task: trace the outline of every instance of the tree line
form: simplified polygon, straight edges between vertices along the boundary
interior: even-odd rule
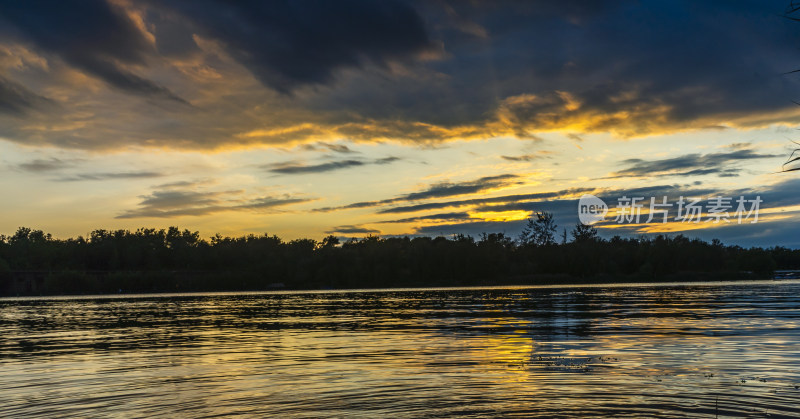
[[[465,235],[446,237],[369,237],[342,241],[331,235],[319,241],[306,239],[285,241],[274,235],[250,235],[239,237],[214,236],[207,240],[200,237],[199,233],[181,229],[95,230],[86,237],[58,239],[39,230],[20,228],[12,236],[0,236],[0,293],[6,295],[27,294],[146,292],[232,290],[358,288],[585,282],[656,281],[770,277],[775,269],[800,269],[800,251],[782,247],[752,248],[725,245],[718,240],[708,242],[679,235],[600,238],[595,227],[580,225],[559,235],[551,213],[533,214],[519,238],[500,233],[483,234],[477,238]]]

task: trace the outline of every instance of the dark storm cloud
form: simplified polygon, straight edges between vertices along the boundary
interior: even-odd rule
[[[624,122],[608,113],[629,109],[635,119],[634,103],[654,110],[665,105],[666,115],[651,115],[676,123],[723,111],[751,111],[767,108],[789,107],[785,88],[796,85],[792,79],[778,76],[791,64],[788,39],[797,27],[779,16],[783,5],[757,1],[657,2],[620,1],[592,8],[585,2],[567,2],[569,7],[508,6],[499,13],[483,14],[490,6],[471,10],[475,19],[489,26],[489,33],[508,47],[498,53],[506,66],[499,65],[499,79],[518,79],[520,70],[526,69],[534,75],[529,80],[537,86],[533,93],[542,93],[543,81],[557,90],[571,93],[575,103],[574,111],[566,109],[566,96],[544,98],[534,101],[541,107],[526,118],[532,121],[542,121],[542,111],[562,108],[567,112],[554,118],[564,118],[575,112],[600,111],[607,115],[594,123],[599,127]],[[523,45],[528,53],[514,61],[509,60]],[[645,129],[646,120],[634,121]],[[575,10],[584,10],[579,16]]]
[[[132,218],[170,218],[184,216],[197,216],[208,215],[222,212],[263,210],[312,201],[309,199],[299,198],[286,195],[280,196],[268,196],[245,200],[235,199],[242,191],[203,191],[172,189],[154,190],[151,194],[140,196],[141,200],[138,208],[127,211],[115,217],[119,219]]]
[[[15,116],[22,116],[32,110],[39,110],[53,106],[54,102],[47,98],[36,94],[25,87],[0,75],[0,114],[9,114]]]
[[[246,1],[230,2],[207,0],[206,1],[153,3],[158,7],[175,10],[192,23],[198,32],[222,41],[228,52],[250,70],[264,84],[285,94],[303,85],[328,83],[333,81],[336,71],[347,67],[358,68],[370,63],[384,68],[393,60],[409,60],[433,48],[422,17],[406,3],[392,0],[386,1],[347,0],[334,2],[321,0],[281,1]]]
[[[421,191],[402,195],[397,197],[376,201],[369,201],[359,202],[338,207],[332,207],[320,208],[313,211],[326,212],[345,209],[350,209],[374,207],[386,205],[393,203],[415,201],[471,194],[520,183],[519,176],[511,174],[502,174],[504,175],[489,176],[470,181],[458,182],[454,183],[450,182],[443,182],[431,185],[427,188]]]
[[[113,86],[123,90],[142,95],[167,99],[186,105],[189,103],[177,96],[166,88],[136,75],[126,70],[114,63],[99,59],[89,58],[82,61],[79,66],[90,73],[102,79]]]
[[[394,140],[418,143],[511,136],[536,139],[535,132],[567,131],[576,142],[588,133],[599,132],[623,137],[662,134],[683,130],[752,127],[791,122],[798,111],[792,102],[800,96],[800,74],[782,74],[797,67],[795,40],[798,24],[780,16],[783,4],[759,1],[705,1],[641,2],[636,0],[535,2],[322,1],[112,1],[48,2],[0,2],[0,41],[6,45],[24,44],[49,59],[57,55],[65,63],[128,93],[182,101],[157,80],[167,80],[174,89],[208,100],[202,110],[179,105],[168,118],[149,107],[121,105],[111,113],[93,96],[82,98],[97,122],[65,132],[32,133],[16,126],[3,126],[4,137],[22,143],[36,142],[78,148],[111,149],[130,145],[211,148],[233,143],[282,145],[339,138],[368,142]],[[35,100],[15,85],[0,83],[0,112],[23,115]],[[250,72],[265,88],[248,85],[244,94],[241,68]],[[193,76],[198,68],[217,77],[213,83]],[[134,126],[118,124],[120,114],[138,122]],[[51,69],[52,84],[65,83]],[[263,135],[238,136],[265,128]],[[75,86],[59,85],[69,94]],[[115,127],[99,133],[97,126]]]
[[[792,38],[797,26],[779,16],[783,6],[754,1],[736,2],[643,2],[631,1],[608,2],[599,7],[583,2],[568,2],[562,7],[524,2],[453,2],[442,8],[440,3],[415,3],[431,29],[431,36],[444,42],[446,58],[417,65],[418,77],[396,77],[389,83],[364,77],[305,104],[316,109],[346,108],[368,118],[393,124],[395,136],[423,141],[468,135],[477,137],[497,135],[498,124],[507,133],[524,138],[533,132],[579,126],[571,137],[579,142],[585,132],[611,132],[625,137],[715,126],[722,122],[761,127],[771,119],[759,113],[793,109],[790,100],[800,94],[798,78],[779,75],[796,62]],[[466,130],[424,132],[419,125],[403,126],[402,121],[419,121],[447,128],[473,128]],[[464,21],[482,29],[483,36],[463,33]],[[367,132],[341,131],[345,135],[367,138],[383,130]]]
[[[740,149],[735,151],[709,154],[689,154],[672,158],[657,160],[627,159],[620,163],[630,166],[622,170],[614,173],[609,177],[652,177],[675,176],[693,176],[711,174],[715,174],[721,177],[736,177],[742,169],[732,166],[737,163],[756,159],[775,158],[783,157],[779,155],[757,153],[749,149]]]
[[[358,160],[346,160],[323,163],[315,165],[307,165],[297,162],[287,162],[271,165],[261,166],[271,173],[284,174],[298,174],[321,173],[354,167],[368,165],[379,165],[388,164],[400,160],[398,157],[387,157],[370,161]]]
[[[120,89],[133,93],[185,102],[164,87],[136,75],[126,69],[124,65],[144,65],[148,56],[154,52],[144,35],[124,11],[103,0],[84,0],[76,2],[56,2],[44,0],[33,0],[18,2],[0,2],[0,20],[3,24],[0,35],[32,43],[38,49],[58,56],[68,63]]]

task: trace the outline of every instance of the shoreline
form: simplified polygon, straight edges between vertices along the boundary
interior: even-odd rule
[[[555,284],[526,284],[443,286],[423,286],[401,287],[322,289],[283,289],[261,290],[220,290],[175,292],[163,291],[119,293],[24,295],[0,295],[0,301],[59,300],[131,299],[224,296],[292,295],[341,294],[405,292],[435,292],[487,290],[526,290],[549,289],[616,288],[637,288],[717,286],[767,285],[788,284],[800,284],[800,279],[778,279],[774,278],[746,279],[716,279],[672,281],[628,281],[606,282],[574,282]]]

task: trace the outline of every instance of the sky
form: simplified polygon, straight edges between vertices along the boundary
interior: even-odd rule
[[[501,232],[516,236],[535,211],[552,211],[561,231],[578,223],[578,200],[584,193],[599,196],[613,209],[597,226],[602,236],[668,233],[743,245],[800,247],[800,171],[781,173],[800,136],[800,73],[789,73],[800,67],[800,24],[784,16],[788,1],[453,1],[172,1],[94,0],[59,2],[0,1],[0,234],[12,234],[20,225],[43,230],[59,237],[85,236],[94,229],[184,228],[210,235],[276,234],[285,239],[301,238],[471,234]],[[619,198],[632,196],[673,202],[673,217],[680,197],[732,197],[732,220],[737,198],[761,199],[758,222],[683,222],[617,223]]]

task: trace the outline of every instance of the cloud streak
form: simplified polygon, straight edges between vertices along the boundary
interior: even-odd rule
[[[302,149],[313,151],[322,149],[337,153],[346,154],[356,153],[346,145],[342,144],[320,142],[315,144],[305,144]]]
[[[126,211],[114,218],[120,219],[139,218],[172,218],[186,216],[204,216],[223,212],[242,211],[256,211],[273,210],[287,206],[312,201],[307,198],[294,197],[289,195],[256,197],[243,200],[237,197],[243,191],[197,191],[171,187],[166,189],[156,190],[148,195],[140,196],[141,200],[138,204],[138,208]]]
[[[144,179],[162,177],[167,174],[151,171],[138,171],[136,172],[110,172],[88,173],[83,173],[71,175],[56,179],[56,180],[64,182],[89,181],[119,180],[132,179]]]
[[[65,174],[53,179],[54,181],[65,182],[92,181],[139,179],[156,178],[166,176],[166,173],[154,171],[129,171],[125,172],[97,172]],[[74,168],[76,164],[84,161],[81,159],[71,159],[67,160],[56,158],[50,158],[46,159],[35,159],[14,165],[13,168],[26,172],[40,174],[45,174],[64,171],[66,169]]]
[[[278,174],[291,175],[322,173],[334,171],[354,167],[370,165],[383,165],[392,163],[401,159],[397,157],[388,157],[370,161],[358,160],[353,159],[329,162],[313,165],[307,165],[297,162],[287,162],[270,165],[261,166],[269,172]]]
[[[551,158],[553,153],[548,151],[539,151],[539,152],[528,154],[516,156],[511,156],[503,155],[499,156],[504,160],[518,162],[540,160],[540,159]]]
[[[695,153],[666,159],[654,160],[632,159],[625,160],[620,163],[630,166],[609,176],[613,178],[624,177],[653,177],[676,176],[695,176],[713,174],[722,177],[734,177],[739,175],[741,168],[733,166],[737,163],[759,159],[775,158],[782,157],[779,155],[758,153],[749,149],[742,149],[730,152],[714,153],[702,155]]]
[[[56,158],[52,158],[48,159],[36,159],[16,165],[15,167],[26,172],[36,173],[51,172],[67,168],[73,165],[72,161],[67,161]]]
[[[316,212],[326,212],[349,209],[366,208],[382,206],[395,203],[425,200],[471,194],[488,191],[494,189],[521,184],[521,180],[518,175],[510,174],[505,174],[501,175],[489,176],[469,181],[457,182],[442,182],[431,185],[422,191],[414,192],[387,199],[375,201],[363,201],[337,207],[328,207],[315,209]]]
[[[327,234],[381,234],[380,230],[354,225],[342,225],[334,228],[325,232]]]
[[[448,221],[456,221],[467,220],[471,218],[469,214],[464,212],[452,212],[450,213],[443,213],[414,217],[392,220],[382,221],[379,223],[409,223],[433,221],[435,222]]]

